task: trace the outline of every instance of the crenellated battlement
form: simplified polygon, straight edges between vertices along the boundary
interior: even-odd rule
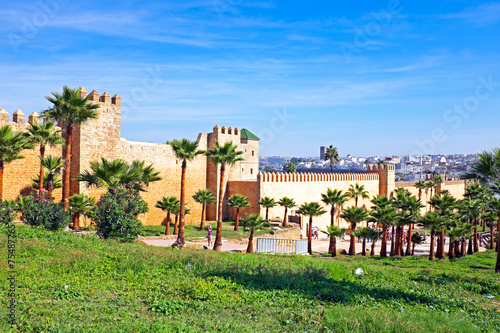
[[[230,135],[239,136],[240,136],[240,129],[236,127],[236,128],[233,129],[233,127],[228,127],[224,126],[220,127],[217,125],[215,125],[213,129],[213,133]]]
[[[90,96],[88,100],[101,104],[112,104],[118,106],[116,107],[121,107],[121,97],[117,94],[116,94],[112,97],[106,92],[104,92],[101,96],[95,89],[88,93],[82,86],[80,89],[80,95],[81,97],[85,97]]]
[[[349,182],[372,181],[379,181],[379,175],[375,173],[272,173],[264,172],[258,174],[257,179],[261,182]]]
[[[368,172],[372,172],[389,171],[395,171],[395,165],[391,164],[386,164],[385,166],[382,164],[371,164],[373,165],[368,165],[367,168]]]
[[[19,109],[15,110],[12,114],[12,120],[9,120],[10,116],[8,112],[4,108],[0,108],[0,125],[8,124],[12,126],[17,128],[22,127],[28,127],[29,123],[33,122],[35,119],[39,123],[41,122],[42,116],[36,112],[32,112],[28,117],[28,122],[26,122],[25,114]]]

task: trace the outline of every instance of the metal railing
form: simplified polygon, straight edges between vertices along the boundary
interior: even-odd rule
[[[308,253],[307,248],[308,244],[306,239],[285,239],[263,238],[257,238],[256,252],[261,253],[266,253],[289,254],[303,254]]]

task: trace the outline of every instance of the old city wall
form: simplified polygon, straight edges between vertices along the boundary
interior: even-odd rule
[[[38,177],[40,168],[39,149],[39,145],[35,145],[34,149],[28,150],[24,150],[21,154],[25,158],[16,160],[5,165],[4,169],[3,188],[3,200],[15,200],[19,194],[26,195],[32,192],[32,179]],[[12,121],[9,121],[9,114],[5,109],[0,109],[0,126],[8,124],[15,130],[25,132],[28,130],[30,124],[25,122],[25,116],[21,110],[16,110],[12,116]],[[61,156],[61,147],[54,148],[46,147],[45,156]],[[61,200],[62,194],[62,189],[54,189],[53,194],[56,200]],[[35,112],[29,116],[28,123],[35,119],[40,123],[40,116]]]
[[[149,207],[149,212],[139,217],[145,225],[159,225],[165,223],[166,213],[155,207],[156,202],[164,196],[171,196],[180,197],[181,161],[176,160],[172,147],[166,144],[160,144],[128,141],[120,137],[121,98],[117,95],[112,98],[106,93],[100,96],[94,90],[91,94],[91,101],[100,105],[98,118],[87,122],[78,129],[78,137],[75,141],[79,143],[74,151],[73,177],[80,172],[90,168],[90,161],[98,161],[103,157],[109,159],[122,159],[129,163],[135,160],[145,161],[147,165],[152,164],[155,170],[160,172],[162,179],[149,185],[146,192],[141,194]],[[198,189],[205,189],[207,185],[206,180],[207,158],[201,154],[193,161],[188,163],[186,178],[186,203],[191,212],[186,218],[186,223],[194,223],[199,221],[201,217],[201,206],[191,198]],[[83,183],[72,183],[78,192],[98,198],[104,193],[105,189],[86,189]],[[207,134],[198,134],[199,149],[207,150]]]
[[[285,196],[293,198],[298,205],[308,202],[319,202],[324,206],[327,213],[319,217],[314,218],[314,225],[324,230],[326,226],[330,224],[330,208],[321,203],[321,194],[326,192],[328,188],[341,190],[346,192],[351,184],[355,184],[364,185],[370,196],[371,197],[379,193],[379,174],[375,173],[357,174],[342,173],[338,174],[281,173],[262,173],[258,177],[260,197],[268,196],[275,199],[276,201]],[[284,215],[284,207],[277,206],[271,209],[269,213],[270,217],[278,217],[283,219]],[[369,199],[365,199],[359,198],[358,206],[364,206],[369,209],[371,205]],[[354,205],[354,198],[344,204],[344,207]],[[347,227],[346,223],[337,217],[336,221],[340,222],[341,226]],[[252,206],[258,207],[257,202],[251,202]],[[261,209],[260,212],[265,217],[265,209]],[[303,223],[303,228],[308,221],[306,219]]]

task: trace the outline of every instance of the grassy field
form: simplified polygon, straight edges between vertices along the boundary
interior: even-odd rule
[[[245,232],[241,224],[238,231],[234,231],[234,227],[235,223],[233,220],[229,222],[223,222],[223,226],[222,237],[229,240],[234,239],[248,239],[249,235],[248,231]],[[185,236],[187,240],[196,240],[207,236],[207,230],[199,230],[199,224],[185,224]],[[164,234],[166,226],[144,226],[140,236],[159,236]],[[269,234],[273,230],[271,227],[255,231],[255,236]],[[205,226],[211,225],[213,229],[213,237],[215,237],[217,222],[206,222]],[[174,225],[172,224],[170,230],[171,235],[174,230]]]
[[[0,312],[0,332],[370,332],[498,332],[500,328],[499,303],[486,297],[487,292],[500,297],[500,277],[494,274],[494,253],[483,253],[452,261],[430,262],[422,257],[382,259],[340,256],[336,259],[327,257],[252,255],[185,249],[180,251],[169,248],[154,248],[139,244],[120,244],[114,241],[103,241],[94,236],[84,236],[61,232],[54,233],[19,225],[17,250],[18,324],[12,329],[6,322],[7,284],[6,229],[0,230],[1,307]],[[359,266],[367,273],[360,278],[356,277],[353,272]]]

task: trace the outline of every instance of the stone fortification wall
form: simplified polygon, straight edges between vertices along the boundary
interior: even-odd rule
[[[323,174],[281,173],[263,173],[258,175],[258,180],[260,197],[268,196],[275,199],[276,201],[285,196],[293,198],[299,206],[306,202],[320,202],[328,212],[322,216],[314,218],[313,223],[321,229],[325,229],[330,223],[330,208],[321,203],[321,194],[326,192],[328,188],[341,190],[346,192],[351,184],[357,183],[365,186],[365,189],[369,192],[370,198],[379,193],[379,173],[351,174],[342,173],[340,174]],[[284,217],[284,208],[279,206],[270,209],[269,217]],[[358,206],[365,206],[368,210],[371,205],[369,199],[365,199],[359,198]],[[342,226],[347,227],[347,224],[337,216],[336,221]],[[344,204],[344,207],[354,205],[354,198]],[[303,217],[302,227],[305,228],[308,218]],[[265,217],[265,209],[263,208],[259,212]],[[251,202],[252,206],[257,206],[257,202]]]
[[[37,177],[39,174],[40,161],[39,156],[39,145],[35,145],[34,149],[30,150],[24,150],[21,154],[24,158],[5,164],[4,170],[3,187],[3,200],[15,200],[19,194],[28,195],[31,191],[32,179]],[[19,131],[26,132],[30,124],[25,122],[25,114],[20,110],[16,110],[12,116],[12,121],[9,121],[9,114],[5,109],[0,109],[0,126],[9,125],[15,130]],[[45,156],[61,156],[61,147],[55,148],[46,147]],[[36,119],[40,124],[40,116],[35,112],[29,115],[28,123]],[[54,189],[53,194],[56,200],[61,200],[62,193],[62,189]]]

